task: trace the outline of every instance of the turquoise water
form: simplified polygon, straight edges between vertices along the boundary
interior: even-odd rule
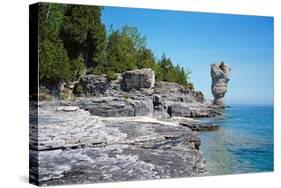
[[[229,174],[243,173],[262,172],[273,171],[273,106],[242,106],[234,105],[229,108],[225,109],[222,116],[212,119],[203,119],[203,121],[212,122],[221,126],[220,130],[212,132],[201,132],[199,133],[202,143],[200,148],[206,160],[206,164],[210,175]]]

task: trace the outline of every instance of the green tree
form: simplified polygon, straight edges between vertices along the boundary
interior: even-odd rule
[[[63,22],[63,18],[65,6],[61,4],[44,3],[40,3],[39,6],[39,67],[39,79],[44,82],[55,83],[64,80],[66,81],[70,79],[71,75],[70,67],[70,63],[62,42],[59,36],[59,31],[62,26]]]
[[[155,63],[155,58],[153,52],[151,50],[144,47],[140,48],[137,52],[137,59],[136,59],[137,61],[136,62],[137,68],[141,69],[144,68],[150,68],[154,69],[155,64],[156,62]]]
[[[101,20],[101,14],[102,8],[97,6],[68,5],[48,3],[39,3],[39,67],[40,81],[51,83],[55,83],[62,81],[76,80],[87,71],[96,74],[106,74],[110,80],[117,78],[115,73],[135,69],[150,68],[155,71],[156,81],[162,81],[175,82],[183,85],[187,87],[194,87],[188,81],[191,72],[178,65],[173,65],[172,60],[164,54],[157,62],[152,50],[146,47],[146,37],[141,35],[137,28],[126,25],[118,30],[111,29],[107,35],[105,27]]]
[[[163,53],[161,58],[159,62],[162,74],[163,74],[163,78],[162,76],[163,81],[171,81],[171,70],[173,69],[173,65],[170,58],[167,58],[165,54]]]
[[[141,34],[136,27],[126,25],[122,27],[121,32],[122,35],[127,37],[133,44],[133,47],[137,50],[142,49],[140,48],[145,48],[146,46],[146,38],[145,36],[141,36]]]
[[[158,62],[156,67],[154,70],[156,73],[156,80],[159,81],[175,82],[181,84],[181,85],[185,85],[188,84],[189,76],[192,73],[188,70],[184,70],[184,68],[179,65],[174,66],[170,58],[167,58],[165,54],[163,54],[161,58]]]
[[[64,22],[61,34],[65,47],[68,53],[69,59],[77,59],[80,55],[84,60],[87,68],[97,67],[101,63],[105,62],[105,52],[106,34],[106,30],[104,25],[101,21],[101,12],[102,8],[97,6],[70,5],[68,5],[66,11],[64,18]]]
[[[84,60],[82,57],[78,57],[77,59],[74,59],[70,61],[71,67],[70,67],[71,69],[72,79],[75,80],[79,78],[85,71],[85,67]]]
[[[121,72],[134,69],[136,68],[136,49],[134,48],[134,44],[132,40],[129,38],[127,34],[123,33],[118,30],[111,32],[108,37],[108,41],[107,48],[106,53],[107,51],[107,57],[108,63],[107,61],[106,69],[115,72]]]
[[[61,42],[55,43],[49,40],[50,39],[45,39],[44,41],[40,42],[39,55],[39,77],[41,81],[52,83],[56,83],[62,80],[67,81],[71,78],[71,69],[68,57],[66,52]]]
[[[46,39],[48,39],[54,42],[56,42],[58,39],[59,32],[62,26],[63,22],[66,5],[61,4],[49,3],[39,3],[39,9],[38,13],[39,17],[38,16],[39,22],[38,20],[39,26],[39,40],[42,41]]]

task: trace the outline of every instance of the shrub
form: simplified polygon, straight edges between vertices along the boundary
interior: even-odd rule
[[[81,56],[76,59],[71,60],[71,69],[72,77],[74,80],[80,77],[84,73],[86,68],[85,65],[84,60]]]
[[[49,82],[57,82],[61,80],[67,81],[70,79],[71,75],[70,63],[67,55],[66,51],[63,46],[62,43],[58,42],[59,43],[52,42],[47,39],[40,43],[39,54],[39,70],[40,80],[46,81]]]
[[[183,85],[186,89],[194,90],[194,87],[192,83],[187,83]]]
[[[82,85],[78,83],[74,88],[74,92],[73,90],[74,94],[80,95],[83,94],[83,86]]]
[[[108,71],[106,75],[106,76],[109,81],[114,80],[116,80],[118,76],[112,71]]]
[[[123,96],[126,100],[127,99],[129,98],[128,94],[124,94]]]

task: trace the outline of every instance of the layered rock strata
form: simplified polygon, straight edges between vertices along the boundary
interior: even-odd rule
[[[175,122],[165,122],[147,117],[103,117],[91,116],[90,112],[86,111],[75,106],[57,106],[59,103],[45,103],[40,105],[38,117],[31,115],[30,134],[30,181],[38,185],[50,185],[103,182],[152,179],[177,177],[198,176],[206,175],[207,172],[202,154],[199,150],[200,141],[195,132],[190,129]]]
[[[213,104],[219,107],[224,107],[224,98],[225,94],[227,91],[227,85],[230,79],[230,73],[231,69],[229,65],[225,64],[222,62],[220,63],[216,64],[211,64],[211,71],[212,83],[211,87],[214,98]]]

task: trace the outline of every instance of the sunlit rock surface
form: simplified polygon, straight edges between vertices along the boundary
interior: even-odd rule
[[[89,112],[82,109],[77,109],[72,106],[69,108],[62,106],[57,110],[57,103],[43,103],[39,108],[38,127],[36,124],[36,116],[31,116],[31,120],[30,129],[31,133],[30,152],[30,181],[40,185],[48,185],[103,182],[152,179],[178,177],[201,176],[207,173],[204,160],[199,149],[200,141],[196,133],[176,122],[165,122],[149,117],[103,117],[91,116]],[[38,137],[33,133],[38,133]]]
[[[224,98],[225,94],[227,91],[227,85],[230,79],[230,75],[231,67],[223,62],[216,64],[211,64],[211,69],[212,85],[211,87],[214,98],[213,104],[219,107],[224,107]]]

